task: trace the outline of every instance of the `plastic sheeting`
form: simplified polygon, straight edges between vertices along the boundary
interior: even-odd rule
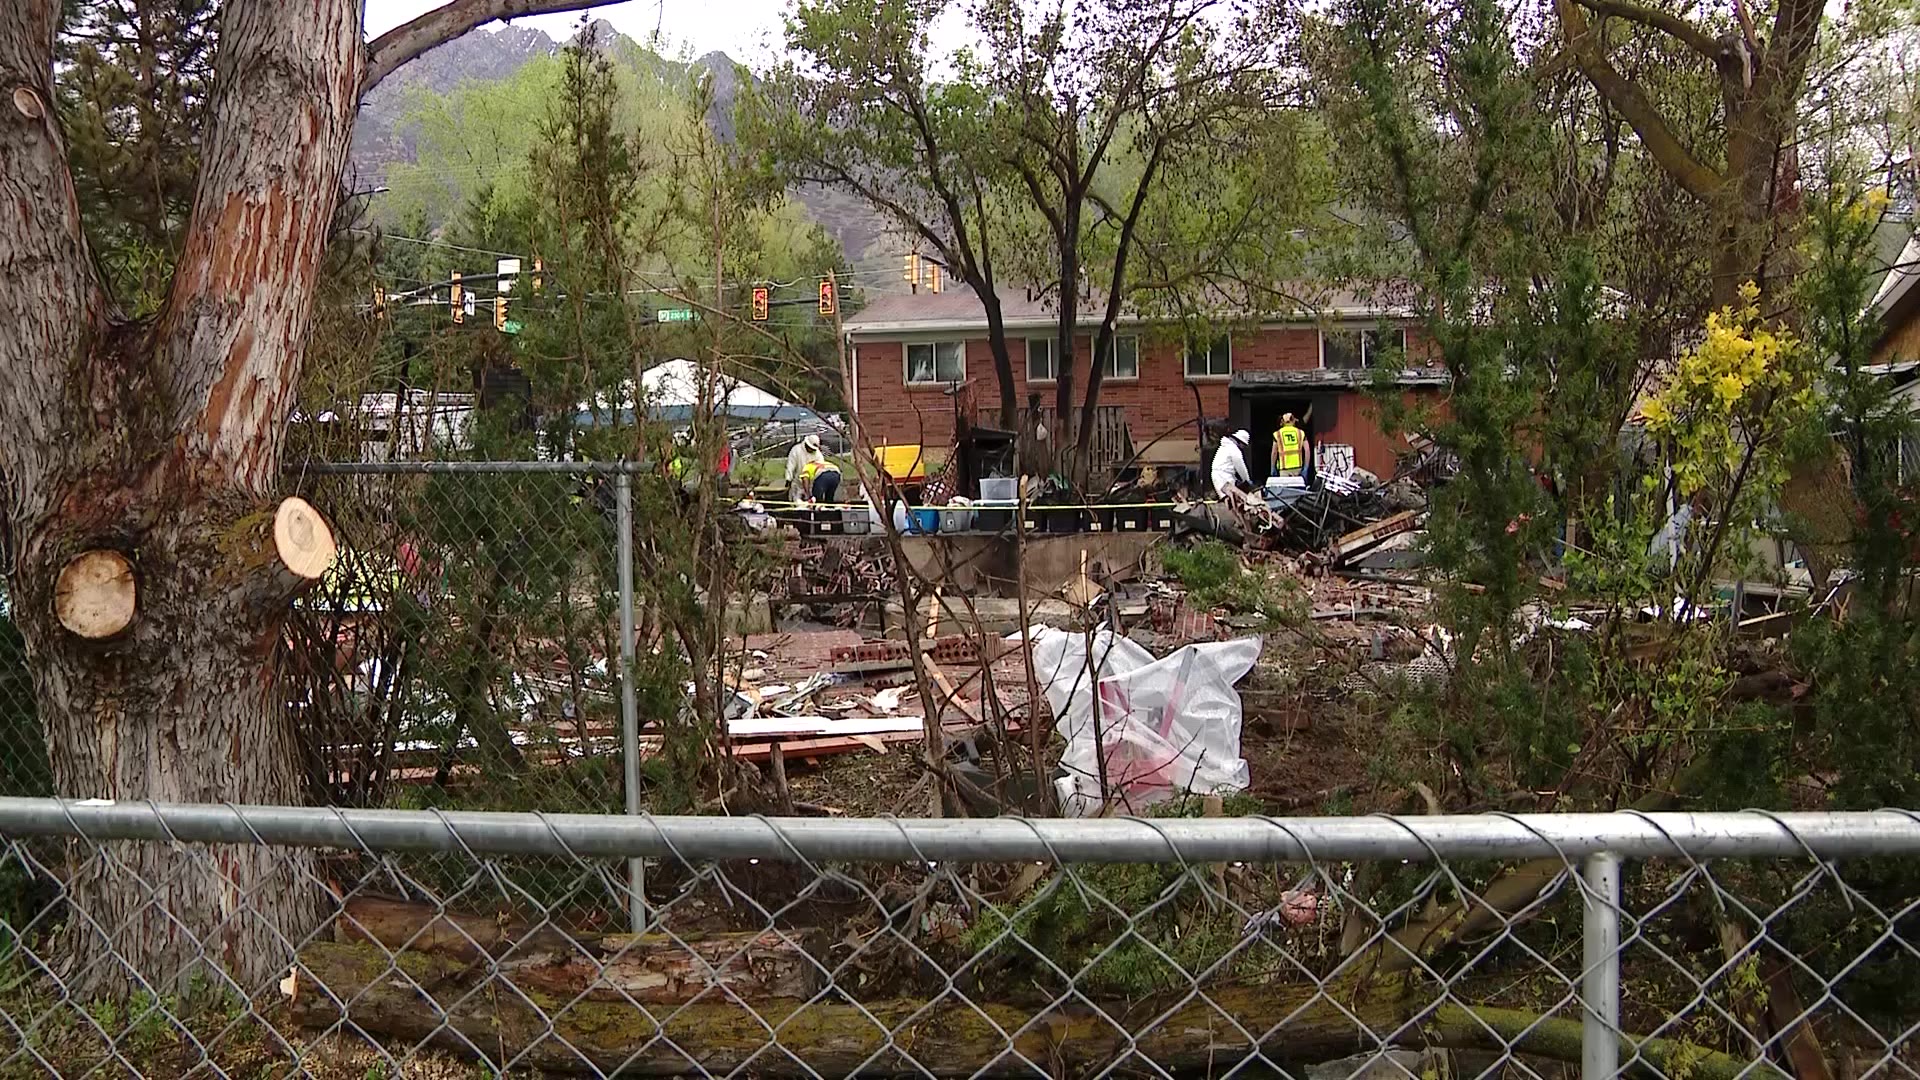
[[[1159,660],[1137,643],[1106,630],[1085,634],[1038,628],[1030,630],[1035,670],[1067,747],[1060,764],[1064,775],[1055,781],[1064,814],[1094,816],[1108,800],[1124,812],[1136,812],[1182,793],[1211,794],[1243,790],[1249,785],[1249,769],[1239,750],[1243,707],[1234,685],[1252,669],[1262,648],[1259,638],[1188,645]],[[1101,784],[1103,757],[1106,787],[1104,800]],[[1097,692],[1088,668],[1098,672]]]

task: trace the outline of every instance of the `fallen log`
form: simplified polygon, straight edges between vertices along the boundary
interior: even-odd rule
[[[1167,1070],[1218,1068],[1259,1050],[1271,1062],[1325,1061],[1389,1043],[1506,1049],[1569,1061],[1579,1061],[1581,1021],[1433,1002],[1495,985],[1416,988],[1396,979],[1355,996],[1352,986],[1268,985],[1209,987],[1204,998],[1189,994],[1092,1005],[1061,1005],[1040,1011],[949,994],[934,1001],[894,999],[855,1004],[836,998],[761,997],[712,991],[674,1009],[643,1009],[615,995],[585,994],[565,979],[530,984],[441,954],[387,951],[374,945],[320,942],[304,948],[295,974],[282,984],[295,1024],[324,1030],[346,1021],[369,1036],[437,1046],[525,1069],[654,1076],[750,1071],[755,1077],[821,1076],[911,1070],[937,1076],[1026,1075],[1067,1049],[1075,1063],[1096,1066],[1139,1056]],[[1690,1080],[1783,1079],[1777,1070],[1673,1039],[1628,1040],[1620,1056],[1656,1068],[1685,1062]],[[514,984],[494,992],[496,977]]]
[[[430,956],[480,971],[490,970],[522,991],[543,991],[566,1001],[583,995],[590,1000],[672,1005],[692,1000],[704,992],[724,996],[727,991],[748,998],[809,998],[820,990],[820,967],[791,936],[773,932],[705,934],[574,934],[548,924],[536,926],[490,916],[441,911],[426,904],[358,896],[349,900],[335,926],[336,943],[383,956]]]

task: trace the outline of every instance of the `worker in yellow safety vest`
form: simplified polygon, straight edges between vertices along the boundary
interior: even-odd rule
[[[805,462],[801,470],[801,477],[810,500],[816,503],[832,503],[836,498],[842,475],[835,463],[823,459]]]
[[[1290,413],[1284,413],[1275,435],[1274,475],[1295,477],[1303,475],[1305,463],[1305,436],[1301,429],[1295,425],[1295,416]]]

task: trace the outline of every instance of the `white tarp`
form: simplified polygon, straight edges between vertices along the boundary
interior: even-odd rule
[[[1035,670],[1067,747],[1060,764],[1067,775],[1056,781],[1064,814],[1084,817],[1101,812],[1103,756],[1107,788],[1104,797],[1132,813],[1183,792],[1207,794],[1244,790],[1250,782],[1248,765],[1240,755],[1242,708],[1235,684],[1253,668],[1262,647],[1259,638],[1188,645],[1159,660],[1139,644],[1104,629],[1089,635],[1035,627],[1030,632]],[[1098,673],[1099,739],[1095,733],[1095,689],[1087,675],[1090,656]]]
[[[654,410],[696,406],[710,376],[709,371],[689,359],[674,359],[645,370],[641,376],[641,386],[646,405]],[[721,411],[732,409],[776,409],[801,407],[747,381],[723,374],[712,377],[714,401]],[[599,411],[605,412],[632,407],[633,383],[628,379],[615,394],[599,394],[595,402]],[[592,407],[585,401],[576,406],[582,412],[592,411]]]

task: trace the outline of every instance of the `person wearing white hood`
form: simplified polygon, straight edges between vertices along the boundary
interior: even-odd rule
[[[1249,430],[1239,429],[1229,436],[1221,440],[1211,463],[1211,480],[1217,497],[1225,497],[1230,489],[1252,486],[1246,458],[1250,437]]]
[[[785,480],[788,487],[790,501],[796,503],[804,501],[810,493],[808,487],[811,477],[807,475],[805,467],[810,463],[825,461],[818,434],[809,434],[793,446],[786,458]]]

